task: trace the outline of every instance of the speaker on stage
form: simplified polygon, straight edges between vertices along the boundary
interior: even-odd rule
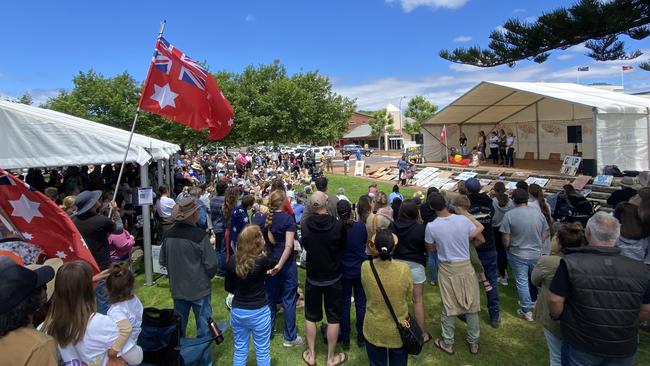
[[[577,143],[582,143],[582,128],[581,124],[576,126],[567,126],[567,142],[570,143],[576,144]]]
[[[596,163],[596,159],[583,159],[583,173],[584,175],[597,176],[598,174]]]

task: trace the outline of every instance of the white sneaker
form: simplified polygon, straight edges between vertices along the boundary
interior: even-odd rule
[[[500,285],[504,286],[508,286],[508,281],[507,277],[499,277],[497,281]]]
[[[523,319],[527,321],[532,322],[534,321],[533,317],[533,313],[531,311],[525,312],[521,309],[517,309],[517,315]]]
[[[287,348],[291,348],[297,346],[303,345],[305,343],[305,339],[303,337],[299,336],[298,336],[292,341],[284,341],[283,346]]]

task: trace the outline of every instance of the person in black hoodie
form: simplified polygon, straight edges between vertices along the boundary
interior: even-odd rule
[[[321,321],[323,317],[322,309],[324,305],[328,325],[327,330],[328,350],[327,365],[338,365],[347,361],[347,354],[343,353],[334,354],[339,333],[339,317],[341,313],[341,296],[342,290],[341,277],[341,259],[345,246],[346,240],[341,222],[327,213],[328,201],[328,194],[317,190],[310,198],[310,207],[313,214],[308,217],[301,229],[302,235],[302,243],[307,253],[307,274],[305,286],[305,324],[308,347],[303,353],[303,360],[309,365],[314,365],[316,361],[315,357],[316,323]]]
[[[423,332],[425,343],[431,339],[431,334],[426,332],[426,328],[423,293],[423,286],[426,281],[426,274],[425,270],[426,260],[426,252],[433,252],[433,246],[427,246],[425,242],[425,225],[422,221],[417,205],[413,200],[407,199],[402,204],[399,211],[398,219],[391,224],[391,231],[398,237],[399,243],[395,250],[394,258],[407,264],[410,268],[413,285],[413,306],[415,319]]]
[[[497,267],[497,254],[492,227],[492,219],[494,215],[493,201],[488,195],[480,192],[481,188],[480,182],[475,178],[470,178],[465,182],[465,186],[469,192],[468,196],[470,203],[470,207],[468,213],[474,216],[478,222],[482,224],[484,228],[482,234],[485,239],[485,243],[476,248],[480,261],[484,268],[485,274],[493,290],[487,292],[488,314],[489,312],[491,327],[496,328],[500,326],[500,307],[498,290],[497,285],[498,274]]]
[[[424,224],[431,222],[436,219],[436,213],[431,206],[430,202],[430,198],[433,196],[432,193],[436,193],[440,191],[434,187],[430,187],[427,191],[427,197],[426,201],[420,207],[420,215]],[[437,254],[434,252],[429,252],[427,258],[427,268],[430,274],[429,281],[430,285],[435,285],[437,281],[437,269],[438,265],[437,258]]]

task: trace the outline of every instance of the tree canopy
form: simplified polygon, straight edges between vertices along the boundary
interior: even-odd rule
[[[393,128],[394,121],[392,115],[388,114],[386,109],[384,108],[373,113],[371,119],[368,120],[368,123],[371,128],[372,134],[374,136],[380,136],[387,132],[392,133],[394,129]]]
[[[340,139],[345,132],[350,117],[354,109],[354,101],[333,92],[329,80],[315,71],[288,75],[285,67],[278,62],[269,65],[249,66],[240,74],[222,71],[213,75],[232,105],[235,113],[236,126],[222,142],[226,145],[237,146],[262,142],[273,144],[313,141],[322,142]],[[73,79],[73,88],[69,91],[62,91],[55,97],[48,100],[43,106],[52,109],[127,130],[131,127],[142,85],[126,72],[113,77],[105,77],[93,70],[78,73]],[[207,131],[194,131],[179,123],[145,112],[140,112],[136,132],[187,146],[199,146],[207,143]]]
[[[491,67],[505,64],[512,67],[519,61],[526,59],[541,63],[547,60],[551,51],[564,49],[584,43],[589,50],[588,56],[597,61],[631,59],[641,56],[642,52],[638,50],[628,51],[622,37],[635,41],[643,40],[650,35],[650,0],[581,0],[569,8],[562,7],[541,15],[536,21],[528,22],[510,18],[503,26],[492,31],[487,49],[476,46],[468,48],[458,48],[452,51],[441,50],[439,56],[452,62],[483,67]],[[645,62],[639,66],[650,72],[650,62]]]
[[[432,117],[437,112],[438,106],[430,102],[422,96],[416,96],[409,100],[406,114],[405,112],[406,117],[413,119],[413,122],[404,124],[403,129],[410,135],[420,134],[422,123]]]

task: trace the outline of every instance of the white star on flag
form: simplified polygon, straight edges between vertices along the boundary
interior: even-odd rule
[[[74,252],[74,248],[71,246],[68,247],[68,248],[70,252]]]
[[[234,119],[232,118],[231,117],[228,121],[228,126],[233,126],[234,124]]]
[[[38,209],[41,203],[31,201],[22,193],[21,196],[18,200],[10,201],[8,202],[12,205],[13,209],[11,216],[22,217],[27,223],[31,223],[34,217],[43,217],[43,216]]]
[[[175,107],[174,99],[179,95],[175,93],[170,89],[169,84],[165,84],[163,87],[154,84],[155,89],[154,93],[150,98],[158,102],[161,109],[162,109],[169,105],[170,106]]]
[[[243,217],[243,222],[248,223],[248,219],[246,216],[244,219]]]
[[[31,241],[33,239],[33,235],[32,234],[27,232],[23,232],[22,234],[25,239]]]
[[[62,251],[57,251],[55,255],[59,258],[62,259],[64,259],[68,256]]]

